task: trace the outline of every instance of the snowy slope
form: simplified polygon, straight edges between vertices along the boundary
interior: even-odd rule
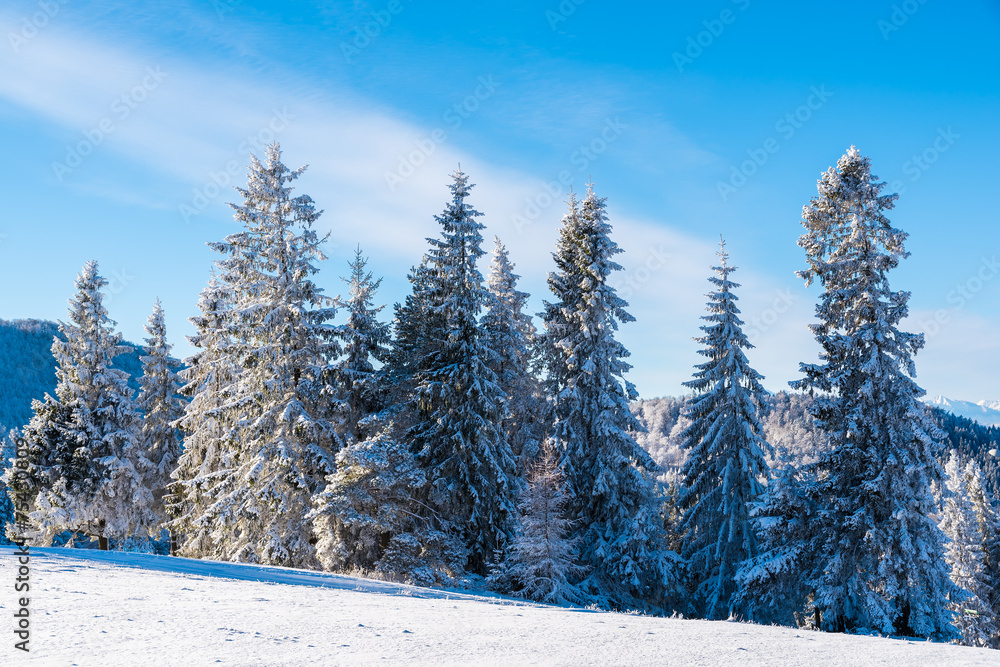
[[[11,549],[0,548],[2,636],[0,664],[139,666],[405,664],[712,665],[950,665],[997,665],[999,652],[940,644],[820,633],[737,623],[668,619],[527,604],[503,598],[418,588],[323,573],[155,556],[63,549],[31,549],[31,593],[32,631],[30,660],[14,649],[11,631],[15,564]]]
[[[990,401],[982,400],[977,403],[952,399],[939,395],[932,399],[924,400],[929,404],[947,411],[959,416],[974,420],[985,426],[1000,426],[1000,401]]]

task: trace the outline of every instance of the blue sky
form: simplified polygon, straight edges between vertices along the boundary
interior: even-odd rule
[[[472,201],[484,214],[488,237],[501,236],[539,310],[565,193],[592,180],[607,202],[625,270],[615,279],[638,321],[620,331],[635,366],[631,376],[644,397],[681,393],[697,357],[696,336],[718,235],[725,235],[742,284],[741,305],[756,347],[748,354],[770,390],[780,390],[818,350],[807,329],[818,293],[793,275],[802,265],[800,214],[820,176],[852,143],[873,160],[873,171],[902,194],[891,220],[909,233],[912,256],[892,276],[893,287],[913,291],[908,328],[927,332],[927,347],[917,357],[918,381],[931,393],[966,399],[1000,398],[1000,239],[995,202],[1000,140],[1000,2],[765,3],[748,0],[637,6],[595,0],[533,3],[305,2],[51,2],[6,2],[0,12],[0,125],[7,142],[0,171],[5,205],[0,217],[0,318],[62,318],[76,272],[92,257],[112,283],[109,310],[128,340],[138,341],[155,298],[162,298],[178,355],[191,352],[183,338],[214,256],[205,244],[235,230],[229,207],[253,146],[277,138],[289,166],[311,165],[298,184],[325,211],[320,226],[332,234],[319,282],[338,294],[349,254],[359,242],[384,282],[380,296],[389,305],[406,295],[406,269],[419,260],[447,196],[448,175],[459,162],[477,184]]]

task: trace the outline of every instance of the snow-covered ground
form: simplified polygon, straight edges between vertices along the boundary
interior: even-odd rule
[[[503,665],[540,664],[577,665],[907,665],[1000,665],[1000,652],[924,642],[838,635],[737,623],[668,619],[527,604],[508,599],[419,588],[323,573],[155,556],[54,548],[31,550],[31,654],[15,650],[12,612],[17,609],[13,588],[17,566],[11,548],[0,548],[0,638],[0,666],[21,664],[142,667],[216,665],[252,666],[368,664]]]

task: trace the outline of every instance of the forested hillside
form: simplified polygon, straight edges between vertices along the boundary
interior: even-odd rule
[[[812,462],[827,446],[827,439],[815,425],[807,410],[812,401],[807,395],[788,392],[779,392],[768,397],[769,411],[762,420],[765,438],[775,449],[774,456],[769,457],[769,464],[773,467],[781,455],[785,454],[796,464]],[[648,431],[637,436],[637,441],[649,452],[656,462],[668,471],[677,470],[682,465],[685,454],[681,447],[681,434],[690,422],[681,416],[686,398],[662,397],[634,402],[631,407],[634,415]]]
[[[1000,490],[1000,464],[998,464],[997,449],[1000,445],[1000,426],[984,426],[967,418],[956,415],[936,407],[931,407],[931,413],[936,423],[947,435],[946,448],[956,450],[963,459],[974,459],[982,469],[986,487],[996,496]]]
[[[44,320],[29,319],[25,320],[0,320],[0,428],[0,434],[11,428],[21,428],[31,417],[31,400],[42,399],[46,393],[52,393],[56,387],[55,362],[51,350],[53,339],[59,332],[57,323]],[[134,390],[138,391],[138,378],[142,373],[139,348],[130,343],[125,343],[133,350],[116,358],[114,366],[130,374],[129,386]]]
[[[770,411],[762,421],[766,439],[775,449],[775,456],[768,460],[772,467],[778,467],[777,458],[785,452],[795,464],[812,463],[827,446],[827,440],[807,411],[814,399],[805,394],[781,391],[768,397]],[[674,397],[664,397],[637,401],[632,404],[632,411],[648,432],[639,434],[636,439],[660,465],[669,471],[678,469],[684,461],[680,435],[688,423],[681,415],[685,399]],[[943,458],[953,449],[964,459],[974,459],[983,470],[986,486],[996,496],[1000,490],[1000,467],[997,456],[992,454],[1000,445],[1000,427],[984,426],[936,407],[927,406],[934,420],[947,436],[942,451]]]

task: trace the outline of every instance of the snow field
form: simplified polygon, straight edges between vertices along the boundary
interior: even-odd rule
[[[948,666],[1000,664],[997,652],[951,645],[822,633],[738,623],[669,619],[530,604],[492,596],[420,588],[317,572],[146,555],[51,548],[31,550],[31,653],[14,650],[11,611],[16,606],[13,584],[17,564],[11,548],[0,548],[0,614],[4,619],[1,665],[158,666],[231,665],[235,667],[374,664],[493,665],[821,665],[825,667],[864,665]]]

